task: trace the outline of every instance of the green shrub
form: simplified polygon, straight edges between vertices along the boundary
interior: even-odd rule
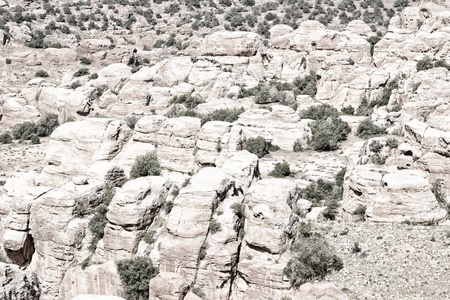
[[[377,165],[381,165],[385,164],[387,157],[378,153],[375,154],[370,157],[370,158],[372,162],[373,163]]]
[[[399,142],[397,138],[389,137],[390,138],[387,138],[385,143],[387,144],[385,145],[392,149],[398,148],[399,144]]]
[[[314,150],[319,151],[332,151],[337,149],[340,142],[346,140],[348,135],[351,131],[351,129],[347,123],[338,117],[331,117],[326,120],[320,120],[313,122],[310,126],[312,133],[312,137],[311,144]]]
[[[89,69],[87,68],[82,68],[80,69],[73,74],[74,77],[79,77],[84,76],[89,74]]]
[[[289,176],[291,173],[289,164],[286,162],[282,162],[284,163],[276,163],[275,167],[274,168],[269,174],[269,176],[280,178]]]
[[[41,137],[45,137],[50,135],[60,124],[58,119],[58,115],[54,114],[47,114],[42,117],[38,120],[37,125],[36,134]]]
[[[370,106],[366,97],[361,98],[361,102],[357,109],[356,114],[358,116],[369,116],[371,115],[373,110],[371,106]]]
[[[8,144],[12,143],[13,138],[12,137],[10,133],[10,132],[6,131],[8,132],[1,133],[0,136],[0,143],[3,144]]]
[[[335,183],[337,186],[342,188],[344,182],[344,178],[347,170],[346,167],[343,167],[335,176]]]
[[[300,113],[300,117],[303,119],[324,120],[328,119],[330,117],[338,117],[340,114],[338,110],[332,106],[328,104],[321,104],[323,105],[318,105],[312,106],[305,110]]]
[[[238,119],[240,114],[241,114],[245,111],[243,107],[239,108],[241,109],[222,109],[216,110],[211,113],[207,115],[200,115],[202,125],[210,121],[223,121],[232,123]]]
[[[40,144],[40,140],[38,136],[39,135],[33,134],[30,139],[31,143],[34,144]]]
[[[173,208],[174,207],[174,203],[171,201],[166,201],[164,205],[164,210],[166,214],[169,214]]]
[[[15,140],[16,139],[20,139],[27,140],[31,138],[31,135],[37,132],[37,127],[35,123],[31,122],[23,122],[25,123],[20,123],[13,126],[12,129],[12,134]]]
[[[171,104],[183,104],[188,110],[193,109],[205,101],[202,100],[198,97],[193,96],[190,94],[185,94],[183,95],[174,97],[171,102]]]
[[[299,78],[294,79],[293,84],[293,88],[295,97],[298,95],[308,95],[312,97],[315,97],[317,90],[316,83],[317,85],[316,76],[314,73],[310,73],[312,74],[306,76],[303,78],[297,77]]]
[[[425,70],[432,69],[434,66],[432,61],[431,58],[427,57],[426,57],[423,59],[418,61],[416,67],[417,72]]]
[[[44,78],[49,77],[49,74],[44,70],[40,70],[35,73],[35,77],[39,77]]]
[[[139,116],[133,115],[129,115],[131,116],[126,116],[124,120],[129,128],[134,130],[135,126],[137,122],[141,117]]]
[[[359,205],[353,212],[353,214],[358,216],[361,217],[362,220],[365,220],[365,216],[366,210],[367,209],[366,205]]]
[[[207,252],[206,251],[208,247],[208,245],[209,244],[205,243],[201,246],[198,257],[199,260],[203,260],[206,256]]]
[[[130,173],[130,178],[135,178],[147,176],[158,176],[161,172],[161,168],[155,151],[153,151],[146,154],[137,157],[133,166]]]
[[[244,233],[243,230],[245,219],[245,205],[242,203],[235,203],[230,206],[230,207],[233,211],[234,214],[236,218],[236,223],[235,221],[234,227],[235,231],[239,233],[240,237],[241,235],[241,231],[243,236]]]
[[[284,270],[284,274],[288,277],[292,286],[297,287],[311,280],[318,279],[322,279],[333,270],[338,271],[343,268],[343,261],[331,250],[329,246],[323,238],[319,236],[312,236],[307,238],[299,236],[291,247],[292,256]]]
[[[382,127],[380,127],[376,125],[369,119],[365,119],[364,121],[360,123],[357,129],[356,135],[361,138],[366,139],[372,137],[386,134],[386,129]]]
[[[38,30],[31,32],[31,39],[30,41],[25,43],[26,45],[27,46],[33,48],[45,48],[46,46],[44,42],[45,35],[43,31],[39,30]]]
[[[211,219],[209,226],[209,230],[211,234],[214,234],[222,230],[221,225],[217,220],[213,219]]]
[[[153,266],[152,262],[149,258],[143,257],[136,257],[134,258],[121,260],[116,263],[118,273],[120,277],[124,288],[125,298],[128,300],[141,300],[149,298],[149,283],[152,278],[156,276],[159,272],[158,268]]]
[[[94,73],[90,75],[89,78],[90,80],[94,80],[98,78],[99,77],[97,73]]]
[[[154,234],[155,236],[156,232],[152,230],[151,230],[147,232],[146,232],[143,238],[143,239],[146,243],[150,245],[154,243],[156,240],[154,238]]]
[[[333,194],[334,184],[332,181],[328,181],[321,179],[316,180],[318,181],[312,181],[308,186],[304,188],[299,190],[299,195],[300,197],[308,200],[313,202],[313,204],[317,204],[320,201],[325,199],[331,195]]]
[[[79,80],[75,80],[77,81],[72,82],[69,87],[71,89],[76,89],[81,86],[82,86],[81,82]]]
[[[106,215],[108,210],[108,207],[115,193],[115,189],[113,184],[105,184],[104,189],[103,187],[102,195],[100,199],[100,203],[94,210],[94,215],[89,222],[88,225],[89,230],[93,233],[93,239],[89,248],[92,252],[95,251],[96,246],[99,240],[103,239],[104,233],[104,229],[107,223]]]
[[[246,150],[258,156],[258,158],[261,158],[269,153],[271,147],[271,143],[267,141],[262,137],[258,136],[260,137],[254,138],[249,138],[246,142]]]
[[[12,60],[11,62],[11,59],[7,58],[5,61],[6,64],[11,64]]]
[[[382,143],[376,140],[373,140],[369,145],[369,150],[375,153],[380,153],[380,152],[384,146]]]
[[[89,65],[91,64],[91,60],[85,57],[81,57],[83,58],[80,58],[80,63],[85,65]]]
[[[350,105],[346,106],[341,108],[341,112],[346,115],[354,115],[355,111],[354,107]]]
[[[206,296],[206,295],[201,288],[197,287],[193,287],[192,289],[192,293],[193,293],[197,296],[202,299],[207,299]]]
[[[302,144],[303,143],[299,140],[296,140],[294,143],[293,147],[293,151],[296,152],[303,152],[304,150]]]

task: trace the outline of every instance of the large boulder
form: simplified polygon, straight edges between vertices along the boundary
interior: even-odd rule
[[[210,35],[205,38],[202,50],[202,55],[221,56],[254,56],[260,47],[262,42],[261,38],[258,34],[250,32],[246,32],[236,31],[232,32],[228,31],[219,31]]]

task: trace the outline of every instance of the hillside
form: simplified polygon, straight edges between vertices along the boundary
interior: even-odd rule
[[[0,132],[0,298],[5,300],[200,299],[317,299],[448,299],[450,269],[450,109],[450,7],[447,2],[369,1],[234,1],[226,0],[146,1],[110,0],[81,2],[63,1],[0,1]]]

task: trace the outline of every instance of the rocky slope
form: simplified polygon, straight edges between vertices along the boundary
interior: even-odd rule
[[[446,4],[426,2],[402,10],[391,18],[386,32],[378,42],[376,33],[364,21],[352,20],[342,31],[314,20],[269,26],[270,36],[264,32],[209,30],[206,35],[193,34],[178,51],[169,43],[163,49],[150,44],[155,35],[145,33],[151,24],[155,31],[167,15],[167,31],[182,18],[155,4],[155,15],[143,12],[139,5],[88,2],[74,5],[77,17],[103,5],[110,21],[114,19],[110,13],[136,19],[122,29],[114,20],[111,39],[92,28],[81,30],[83,37],[48,32],[44,40],[50,47],[58,41],[69,48],[30,48],[30,43],[37,41],[32,30],[47,24],[58,14],[72,15],[70,7],[63,3],[58,13],[49,3],[30,2],[22,17],[32,9],[46,16],[29,27],[8,19],[8,30],[4,29],[5,43],[1,48],[0,123],[1,132],[16,131],[17,125],[27,121],[39,122],[41,116],[55,114],[61,125],[36,145],[20,139],[1,146],[0,231],[2,256],[8,264],[3,264],[0,292],[7,299],[95,299],[124,297],[127,286],[122,283],[115,262],[135,257],[149,257],[160,272],[148,284],[149,299],[400,299],[447,299],[450,292],[445,280],[450,274],[448,267],[450,187],[449,53],[450,33],[448,25],[450,10]],[[285,269],[294,256],[308,220],[313,223],[311,231],[322,235],[343,261],[343,269],[326,277],[326,282],[315,282],[294,286]],[[350,135],[330,151],[315,151],[318,119],[302,117],[305,110],[325,103],[343,112],[354,111],[335,117],[349,125]],[[162,172],[157,176],[132,177],[136,157],[152,151],[156,153]],[[318,199],[305,192],[313,184],[331,181],[344,166],[346,170],[341,186],[336,182]],[[263,156],[247,151],[253,139],[262,137],[280,148]],[[271,171],[280,163],[288,162],[291,175],[276,179]],[[361,136],[361,123],[384,127],[385,131]],[[225,114],[239,113],[233,120],[214,116],[221,108]],[[342,200],[335,203],[328,198],[342,187]],[[333,116],[323,120],[326,128],[335,127]],[[182,25],[172,31],[187,35],[187,26]],[[14,7],[18,3],[0,1],[0,7]],[[182,11],[196,5],[187,1]],[[103,223],[99,230],[92,222]]]

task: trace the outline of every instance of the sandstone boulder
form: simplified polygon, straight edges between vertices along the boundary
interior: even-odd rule
[[[10,264],[0,263],[0,294],[3,300],[39,300],[41,293],[39,286],[39,282],[37,277],[27,272],[20,269],[19,266]]]
[[[221,56],[254,56],[260,47],[262,42],[261,38],[258,34],[250,32],[244,32],[236,31],[232,32],[226,31],[219,31],[210,35],[205,38],[202,50],[202,55]]]

